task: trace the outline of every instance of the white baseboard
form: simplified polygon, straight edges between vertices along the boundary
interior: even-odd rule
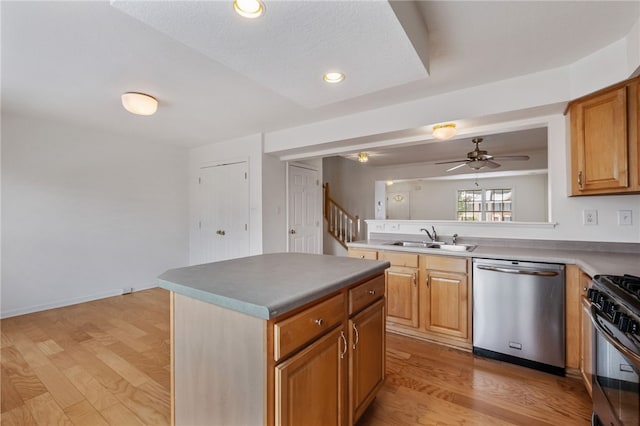
[[[65,299],[45,304],[28,307],[9,310],[0,312],[0,319],[3,319],[26,314],[48,310],[77,304],[91,301],[116,296],[123,295],[123,288],[115,289],[90,295],[82,296],[69,299]],[[148,285],[150,286],[136,287],[133,288],[133,292],[145,290],[157,287],[157,285]]]

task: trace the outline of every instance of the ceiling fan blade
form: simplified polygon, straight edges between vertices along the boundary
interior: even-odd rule
[[[490,160],[487,160],[485,164],[488,168],[490,168],[494,169],[500,167],[500,164]]]
[[[451,163],[466,162],[470,160],[466,159],[461,159],[460,160],[456,160],[441,162],[439,162],[433,163],[437,165],[444,164],[449,164]]]
[[[530,158],[530,157],[526,155],[521,155],[519,156],[516,155],[512,156],[497,156],[492,158],[493,160],[504,161],[508,161],[519,160],[523,161],[531,159]]]
[[[453,167],[446,170],[446,172],[449,172],[457,169],[466,165],[467,163],[465,162],[463,163]]]

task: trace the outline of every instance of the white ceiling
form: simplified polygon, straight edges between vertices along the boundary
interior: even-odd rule
[[[407,101],[449,91],[570,64],[625,36],[640,16],[639,1],[468,2],[396,2],[372,1],[353,2],[265,1],[267,13],[257,21],[241,20],[233,11],[230,1],[208,2],[100,2],[1,2],[2,82],[2,107],[5,111],[51,118],[155,142],[190,147],[250,134],[277,130]],[[125,91],[143,91],[159,98],[159,113],[150,117],[133,116],[121,109],[119,97]],[[348,76],[342,84],[329,86],[321,81],[322,74],[334,66]]]

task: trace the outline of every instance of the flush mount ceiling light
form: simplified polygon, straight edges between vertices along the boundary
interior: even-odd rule
[[[332,83],[338,83],[344,80],[345,77],[343,73],[337,72],[329,72],[325,74],[324,74],[323,78],[325,82]]]
[[[443,124],[437,125],[433,127],[433,136],[438,139],[445,140],[451,138],[456,135],[456,124],[452,123]]]
[[[127,92],[121,95],[122,106],[131,113],[138,115],[147,115],[145,116],[153,115],[157,111],[158,103],[157,99],[147,94],[135,92]]]
[[[369,156],[368,158],[368,154],[363,152],[364,153],[359,153],[357,158],[359,162],[363,163],[368,162]]]
[[[260,17],[264,12],[264,7],[262,3],[258,0],[234,0],[233,5],[236,12],[241,16],[246,18],[253,19]]]

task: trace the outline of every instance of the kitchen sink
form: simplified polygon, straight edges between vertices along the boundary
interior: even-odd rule
[[[434,249],[438,249],[446,251],[451,251],[468,252],[473,251],[476,247],[476,245],[458,244],[450,244],[443,242],[435,241],[437,242],[426,242],[404,241],[397,241],[390,244],[391,245],[404,247],[425,248]]]

